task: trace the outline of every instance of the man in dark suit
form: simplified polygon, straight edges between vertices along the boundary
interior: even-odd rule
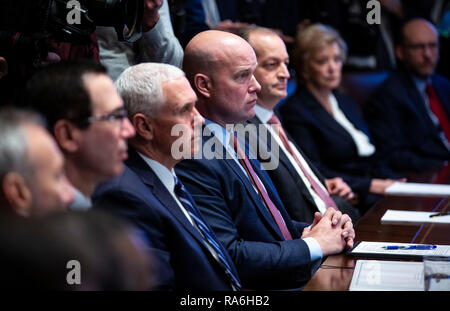
[[[26,103],[38,111],[46,118],[48,129],[53,135],[65,157],[65,171],[75,193],[75,200],[70,204],[69,209],[87,209],[91,207],[91,196],[98,184],[117,176],[123,171],[123,162],[127,156],[127,139],[134,136],[134,130],[126,116],[122,100],[117,92],[111,79],[107,76],[105,68],[98,64],[82,61],[66,63],[57,63],[48,66],[34,76],[27,84]]]
[[[412,19],[402,27],[401,40],[395,49],[396,55],[401,64],[401,68],[391,73],[389,77],[375,93],[373,100],[368,104],[365,110],[365,115],[375,142],[377,149],[387,156],[393,168],[404,171],[421,171],[438,168],[450,159],[450,82],[445,78],[434,73],[439,57],[439,45],[437,32],[434,26],[426,20],[420,19]]]
[[[289,216],[280,200],[273,184],[266,172],[260,169],[260,163],[243,150],[248,151],[244,141],[234,134],[234,124],[246,121],[254,116],[254,108],[260,87],[253,75],[257,62],[253,49],[245,40],[233,34],[219,31],[206,31],[195,36],[186,47],[183,65],[187,76],[198,95],[197,105],[201,114],[206,118],[203,131],[202,154],[196,154],[194,159],[182,161],[177,166],[177,173],[190,191],[202,213],[230,254],[237,268],[244,287],[255,289],[283,289],[300,287],[311,275],[324,256],[341,252],[345,246],[353,245],[354,231],[350,218],[331,208],[323,215],[316,213],[314,222],[309,228],[307,224],[293,221]]]
[[[173,167],[185,156],[189,157],[198,149],[198,135],[194,135],[194,121],[201,126],[203,119],[195,108],[196,96],[184,74],[180,69],[166,64],[146,63],[128,68],[118,78],[116,85],[123,98],[137,136],[130,141],[130,150],[124,173],[119,177],[100,186],[94,196],[94,205],[123,216],[132,221],[138,228],[148,243],[150,251],[157,261],[157,289],[194,290],[239,290],[241,285],[234,266],[226,251],[220,244],[201,216],[189,194],[181,184],[173,171]],[[171,135],[178,127],[180,135]]]
[[[266,170],[273,181],[283,203],[291,217],[296,221],[312,222],[316,211],[324,213],[327,207],[326,201],[334,199],[335,203],[343,213],[348,213],[354,222],[358,219],[359,213],[347,200],[352,199],[354,195],[351,188],[340,178],[334,178],[325,180],[315,167],[296,144],[292,142],[275,115],[273,110],[280,100],[287,97],[287,82],[290,76],[287,66],[289,62],[289,57],[284,43],[280,37],[270,29],[252,26],[247,28],[242,35],[253,48],[257,57],[258,65],[254,73],[255,77],[261,86],[261,90],[258,94],[258,102],[255,108],[255,116],[247,122],[256,126],[249,127],[253,134],[260,138],[259,142],[262,146],[250,146],[257,147],[254,151],[262,163],[269,158],[279,157],[279,165]],[[318,193],[312,185],[312,183],[322,188],[322,192]],[[283,141],[282,137],[286,137],[288,141]],[[260,131],[264,131],[264,135],[260,135]],[[321,194],[327,196],[322,199]],[[310,178],[314,179],[311,184]],[[335,196],[330,198],[331,193]],[[271,123],[275,127],[270,127]]]

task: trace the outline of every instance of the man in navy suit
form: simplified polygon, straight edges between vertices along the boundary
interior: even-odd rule
[[[136,137],[131,140],[129,154],[124,173],[117,178],[101,185],[94,195],[94,205],[125,217],[135,224],[148,244],[149,250],[156,260],[158,274],[156,290],[239,290],[241,286],[236,270],[226,251],[220,244],[201,216],[189,194],[176,177],[173,168],[183,157],[190,157],[198,148],[198,135],[194,135],[194,123],[202,124],[203,119],[195,108],[196,95],[181,70],[171,65],[152,63],[145,63],[128,68],[121,74],[116,82],[116,86],[122,97],[132,123],[136,131]],[[177,129],[177,134],[171,135]]]
[[[450,82],[445,78],[434,73],[439,57],[439,48],[438,35],[434,25],[423,19],[412,19],[402,27],[401,40],[395,49],[396,55],[402,66],[399,70],[392,72],[388,78],[376,92],[373,99],[366,108],[365,113],[377,149],[386,155],[392,167],[398,170],[408,171],[412,170],[417,171],[439,168],[450,159]]]
[[[255,116],[254,108],[260,87],[253,74],[257,65],[255,53],[247,42],[234,34],[212,30],[200,33],[191,40],[185,49],[184,70],[198,96],[197,106],[200,112],[205,118],[201,154],[196,154],[194,159],[181,161],[177,166],[177,174],[190,191],[202,213],[215,232],[218,238],[227,249],[237,268],[244,287],[254,289],[284,289],[301,287],[310,277],[324,256],[341,252],[345,246],[353,246],[354,231],[350,218],[331,208],[327,210],[323,216],[318,212],[310,228],[307,224],[294,221],[288,215],[267,173],[260,169],[260,163],[248,154],[244,157],[245,141],[236,136],[232,127],[237,123],[241,123]]]
[[[347,201],[354,197],[352,190],[340,177],[324,179],[316,168],[303,153],[301,149],[290,139],[280,123],[274,123],[277,118],[273,110],[280,100],[287,97],[287,83],[290,76],[288,69],[289,57],[284,43],[278,34],[267,28],[252,26],[243,31],[242,36],[253,48],[257,57],[258,65],[254,73],[255,77],[261,86],[261,90],[258,94],[258,102],[255,108],[255,116],[247,122],[254,125],[252,134],[256,135],[260,138],[259,143],[263,145],[255,149],[260,161],[273,157],[279,156],[279,164],[276,168],[267,170],[288,213],[295,221],[312,222],[316,211],[324,213],[327,206],[325,200],[314,190],[308,178],[313,178],[322,189],[324,194],[332,199],[342,212],[349,214],[354,222],[359,218],[359,212]],[[276,126],[285,133],[289,141],[285,142],[276,131]],[[261,130],[268,135],[260,135]],[[272,153],[273,148],[278,153]],[[272,129],[271,124],[275,125]],[[285,144],[289,144],[286,148]]]

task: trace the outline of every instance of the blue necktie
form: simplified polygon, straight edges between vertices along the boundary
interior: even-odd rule
[[[233,273],[231,269],[230,265],[213,233],[205,223],[202,218],[199,211],[196,207],[195,204],[187,193],[187,191],[184,186],[175,175],[174,177],[175,181],[175,188],[174,190],[180,201],[195,222],[198,228],[205,238],[207,242],[216,253],[218,258],[218,262],[224,270],[226,274],[233,286],[237,290],[241,290],[241,285],[237,277]]]

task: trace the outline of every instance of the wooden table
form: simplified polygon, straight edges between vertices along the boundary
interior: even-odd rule
[[[419,211],[430,211],[441,212],[450,210],[450,198],[402,197],[391,196],[383,198],[366,213],[355,225],[356,237],[356,241],[368,241],[414,243],[450,244],[450,224],[423,224],[401,225],[381,224],[381,218],[388,209]],[[344,254],[340,254],[328,257],[313,277],[306,285],[303,290],[308,291],[326,290],[331,291],[348,291],[356,263],[356,259]],[[437,172],[432,172],[425,174],[408,176],[408,181],[415,182],[426,182],[444,184],[450,184],[450,164]]]

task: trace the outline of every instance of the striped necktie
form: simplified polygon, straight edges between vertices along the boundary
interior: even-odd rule
[[[236,153],[239,162],[246,172],[252,183],[254,187],[255,187],[263,202],[272,215],[285,240],[292,240],[292,236],[288,229],[286,224],[280,212],[270,198],[267,192],[264,188],[247,157],[244,152],[241,148],[238,141],[237,137],[233,134],[233,147]]]
[[[224,270],[232,285],[235,290],[240,290],[241,286],[240,282],[237,276],[232,272],[230,264],[227,259],[221,247],[215,237],[211,229],[207,226],[195,204],[191,199],[186,190],[184,186],[178,178],[174,175],[175,182],[175,186],[174,191],[180,201],[195,223],[199,231],[201,232],[209,246],[213,249],[217,256],[213,256]]]
[[[308,172],[304,166],[291,147],[287,136],[282,127],[280,120],[279,120],[274,113],[270,119],[269,119],[268,123],[277,126],[279,131],[278,135],[286,149],[291,155],[297,163],[300,168],[311,185],[313,189],[317,194],[325,203],[327,207],[331,207],[336,210],[338,210],[338,207],[328,193],[326,193]]]

